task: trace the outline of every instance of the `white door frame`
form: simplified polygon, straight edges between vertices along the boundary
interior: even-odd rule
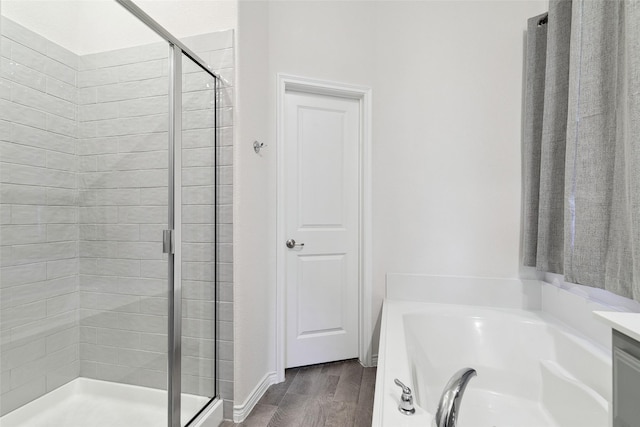
[[[287,240],[284,217],[285,210],[284,189],[284,120],[285,114],[284,109],[285,91],[290,90],[306,93],[335,96],[357,100],[360,106],[359,177],[359,286],[359,332],[359,360],[365,366],[372,366],[371,342],[372,332],[371,302],[372,296],[372,174],[371,166],[372,161],[372,92],[371,88],[308,78],[279,73],[277,84],[277,127],[276,132],[277,176],[276,277],[276,373],[278,382],[284,381],[286,345],[286,281],[285,258],[286,252],[285,241]]]

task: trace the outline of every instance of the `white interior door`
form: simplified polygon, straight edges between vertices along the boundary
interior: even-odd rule
[[[285,259],[286,283],[286,368],[358,357],[359,227],[359,168],[360,108],[358,100],[290,91],[285,94],[284,140],[285,160],[285,217],[287,239],[295,240],[295,246],[288,240]]]

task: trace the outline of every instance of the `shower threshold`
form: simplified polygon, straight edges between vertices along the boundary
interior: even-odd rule
[[[78,378],[13,411],[0,418],[0,426],[7,427],[115,427],[121,426],[154,427],[167,426],[167,392],[162,390],[84,378]],[[185,425],[188,420],[210,401],[209,397],[183,394],[181,402],[182,410],[181,424]]]

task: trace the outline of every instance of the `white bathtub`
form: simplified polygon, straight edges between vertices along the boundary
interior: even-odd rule
[[[515,309],[391,300],[384,301],[373,420],[373,426],[401,427],[406,426],[431,426],[442,389],[449,379],[459,368],[470,367],[476,369],[479,375],[470,381],[462,400],[458,427],[605,427],[609,425],[608,409],[611,393],[611,359],[606,350],[594,344],[544,312]],[[392,381],[397,377],[413,390],[416,410],[415,415],[407,416],[397,411],[401,391]]]

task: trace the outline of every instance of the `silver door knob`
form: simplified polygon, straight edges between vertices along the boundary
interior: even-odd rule
[[[300,247],[304,246],[304,243],[295,243],[297,242],[293,239],[290,239],[286,241],[286,246],[291,249],[297,246],[301,246]]]

